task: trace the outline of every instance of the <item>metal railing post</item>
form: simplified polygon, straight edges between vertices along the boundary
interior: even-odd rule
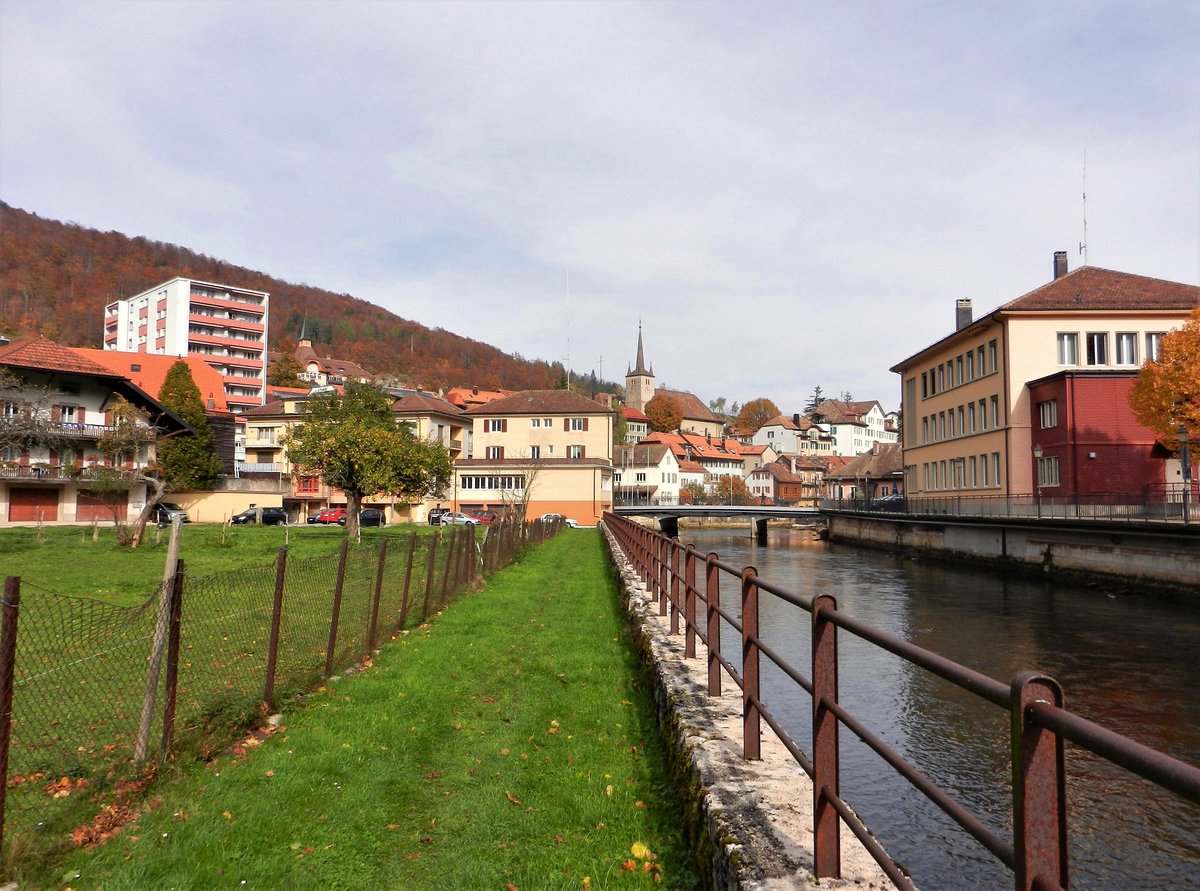
[[[658,603],[658,616],[666,616],[668,611],[668,575],[669,567],[667,553],[667,539],[658,535],[654,540],[655,544],[655,557],[656,595]]]
[[[836,599],[828,595],[817,595],[812,605],[813,760],[814,856],[814,871],[817,878],[841,878],[840,859],[840,820],[831,798],[840,795],[838,727],[837,719],[829,706],[838,702],[837,628],[823,613],[836,611]]]
[[[274,688],[279,640],[287,557],[288,551],[284,546],[278,550],[277,554],[271,625],[269,637],[263,696],[263,700],[269,709],[274,709]]]
[[[718,696],[721,692],[721,662],[720,616],[718,612],[720,604],[720,590],[719,569],[716,564],[719,556],[711,551],[706,557],[706,626],[708,657],[708,696]]]
[[[1068,862],[1064,743],[1060,736],[1033,723],[1028,716],[1030,706],[1041,701],[1059,708],[1064,704],[1061,686],[1053,679],[1034,672],[1024,672],[1011,681],[1011,749],[1015,869],[1015,888],[1019,891],[1033,891],[1040,879],[1068,888]]]
[[[324,674],[326,679],[332,676],[342,595],[344,584],[348,547],[348,541],[343,540],[340,548],[337,575],[333,597],[330,625]]]
[[[748,566],[743,569],[741,576],[742,610],[741,624],[742,629],[743,756],[747,760],[759,760],[761,756],[761,715],[758,703],[761,697],[760,684],[760,653],[757,641],[759,632],[757,575],[754,567]]]
[[[686,549],[685,556],[684,601],[684,620],[685,642],[684,654],[685,658],[694,658],[696,654],[696,630],[695,621],[696,552],[693,545],[689,544]]]
[[[680,547],[677,541],[673,539],[668,539],[666,545],[670,552],[670,608],[671,612],[670,621],[670,633],[674,635],[679,633],[679,617],[681,601],[679,594],[680,572]]]

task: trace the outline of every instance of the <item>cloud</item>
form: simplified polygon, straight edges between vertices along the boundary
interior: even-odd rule
[[[1194,7],[1163,2],[1150,17],[1133,4],[1060,4],[1032,9],[1008,4],[842,3],[319,4],[315,3],[9,3],[0,9],[0,192],[6,201],[44,214],[170,241],[280,276],[355,294],[406,316],[533,357],[562,359],[616,377],[633,358],[639,317],[658,376],[707,399],[769,397],[786,410],[800,406],[814,386],[899,404],[891,364],[951,330],[954,299],[969,295],[982,312],[1049,280],[1051,253],[1082,241],[1083,154],[1087,152],[1089,261],[1099,265],[1190,282],[1200,279],[1200,96],[1193,55],[1200,29]]]

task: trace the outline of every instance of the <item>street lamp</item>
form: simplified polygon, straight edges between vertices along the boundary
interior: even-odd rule
[[[1035,458],[1035,465],[1034,470],[1035,474],[1036,488],[1037,517],[1040,519],[1042,515],[1042,490],[1040,460],[1043,455],[1043,449],[1040,444],[1035,444],[1032,451]]]
[[[1183,486],[1183,520],[1186,525],[1190,522],[1190,511],[1191,465],[1189,449],[1188,430],[1182,424],[1177,431],[1181,449],[1181,463]]]

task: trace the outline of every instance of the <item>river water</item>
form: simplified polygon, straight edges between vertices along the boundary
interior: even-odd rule
[[[767,547],[755,546],[744,529],[683,530],[681,539],[734,565],[754,565],[761,577],[802,594],[829,593],[837,598],[839,609],[1007,684],[1019,671],[1036,670],[1054,677],[1063,687],[1067,707],[1104,726],[1194,765],[1200,764],[1200,607],[1002,575],[991,571],[901,559],[876,551],[815,541],[807,530],[771,529]],[[1008,713],[841,631],[839,635],[840,697],[853,714],[1003,837],[1011,839],[1011,787]],[[1071,888],[1096,889],[1200,889],[1200,808],[1067,745]],[[1012,873],[843,728],[841,786],[843,796],[923,891],[1012,888]],[[780,648],[806,676],[810,673],[809,615],[764,593],[760,597],[760,623],[764,639]],[[763,659],[763,688],[767,703],[811,755],[811,702],[806,694]],[[735,601],[735,581],[722,577],[723,602]],[[733,633],[724,642],[726,654],[739,653]]]

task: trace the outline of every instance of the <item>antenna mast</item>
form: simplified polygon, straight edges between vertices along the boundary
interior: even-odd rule
[[[1079,249],[1083,257],[1083,264],[1088,266],[1087,249],[1087,227],[1086,204],[1087,200],[1086,185],[1086,149],[1085,147],[1083,158],[1083,189],[1082,196],[1083,218],[1083,239],[1080,243]]]
[[[568,268],[566,272],[566,288],[567,292],[566,313],[566,388],[569,392],[571,388],[570,340],[570,299],[571,295],[570,280],[570,272]]]

